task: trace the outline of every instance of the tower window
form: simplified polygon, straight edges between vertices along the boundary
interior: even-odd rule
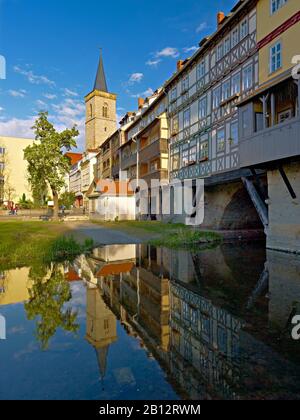
[[[90,105],[90,117],[92,117],[93,113],[93,107],[91,103]]]
[[[108,105],[106,102],[103,107],[103,116],[104,118],[108,118]]]

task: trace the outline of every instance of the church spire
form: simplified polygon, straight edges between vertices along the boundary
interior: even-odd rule
[[[97,73],[94,88],[94,90],[98,90],[104,92],[108,92],[105,74],[104,70],[102,53],[102,49],[101,48],[100,54],[100,58]]]

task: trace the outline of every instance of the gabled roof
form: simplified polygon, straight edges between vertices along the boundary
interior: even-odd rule
[[[68,152],[64,155],[66,156],[70,159],[71,163],[72,166],[79,162],[82,158],[84,156],[80,153],[76,153]]]

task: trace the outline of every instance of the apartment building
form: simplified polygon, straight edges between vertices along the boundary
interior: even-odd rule
[[[236,170],[240,168],[239,155],[238,120],[237,104],[252,93],[258,86],[258,55],[256,51],[257,41],[256,14],[256,1],[239,1],[228,16],[218,12],[217,20],[218,30],[211,36],[202,40],[199,45],[199,49],[189,61],[178,63],[178,72],[166,83],[165,88],[168,93],[168,113],[170,120],[171,179],[189,179],[212,176],[223,172]]]
[[[74,193],[76,198],[74,204],[76,208],[80,208],[83,207],[83,197],[81,185],[81,161],[76,162],[78,163],[73,164],[69,174],[69,191]]]
[[[257,48],[259,56],[259,87],[251,96],[240,103],[239,110],[240,160],[241,167],[249,168],[253,171],[266,171],[268,191],[263,197],[266,205],[264,210],[264,203],[258,203],[266,215],[267,247],[299,252],[300,244],[299,239],[300,235],[299,222],[300,216],[299,205],[300,171],[299,161],[300,151],[300,114],[299,109],[300,87],[300,77],[296,67],[299,50],[298,41],[300,37],[300,6],[298,0],[259,0],[257,7]]]
[[[33,145],[34,140],[32,139],[0,136],[0,205],[4,202],[12,201],[16,202],[25,194],[27,199],[32,199],[32,193],[28,182],[27,167],[27,162],[24,158],[24,149],[29,146]]]

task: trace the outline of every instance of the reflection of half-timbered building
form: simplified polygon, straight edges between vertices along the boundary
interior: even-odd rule
[[[240,368],[239,363],[241,322],[226,311],[215,306],[208,300],[180,285],[173,283],[170,288],[171,308],[171,347],[170,368],[183,389],[186,389],[193,398],[197,398],[210,395],[205,393],[205,389],[212,388],[216,394],[223,398],[230,399],[236,399],[240,378]]]
[[[208,176],[234,170],[239,169],[238,136],[238,123],[237,104],[251,93],[258,85],[258,56],[256,52],[256,1],[244,1],[238,3],[226,18],[222,13],[218,13],[218,29],[211,37],[203,39],[200,43],[200,48],[187,63],[179,63],[179,70],[166,85],[169,101],[171,156],[171,179],[190,179]]]

